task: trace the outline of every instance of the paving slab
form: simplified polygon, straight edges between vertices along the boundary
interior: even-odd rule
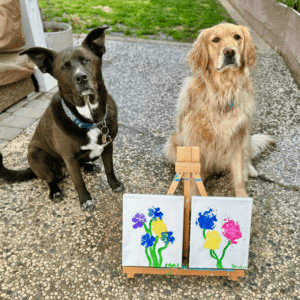
[[[0,114],[0,121],[4,120],[6,118],[12,114],[10,113],[4,112]]]
[[[54,94],[50,92],[46,92],[42,94],[37,97],[36,100],[42,99],[47,100],[51,101],[50,100],[52,99],[53,95]]]
[[[32,95],[27,95],[26,101],[27,100],[32,100],[36,98],[42,94],[44,93],[42,92],[33,92]]]
[[[6,110],[6,112],[12,113],[16,111],[20,108],[22,107],[30,101],[28,100],[22,100],[20,101]]]
[[[22,132],[22,129],[18,128],[9,127],[5,126],[0,126],[0,139],[7,140],[13,140],[16,136]]]
[[[12,116],[14,115],[10,116],[1,121],[0,122],[0,126],[14,127],[18,128],[22,128],[24,129],[30,127],[36,120],[37,119],[30,118],[26,118],[18,116]]]
[[[26,107],[22,107],[16,111],[11,115],[16,116],[18,116],[30,118],[36,118],[34,119],[40,118],[43,114],[45,110],[46,109],[36,108]]]
[[[37,99],[39,100],[31,100],[27,105],[26,103],[25,107],[36,108],[46,109],[49,105],[50,104],[50,100],[45,99],[41,98]]]
[[[8,140],[4,140],[0,139],[0,149],[4,148],[8,143],[9,141]]]

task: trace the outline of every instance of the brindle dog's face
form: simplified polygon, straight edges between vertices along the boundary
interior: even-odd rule
[[[91,108],[97,104],[98,87],[102,84],[102,75],[101,70],[102,60],[102,56],[105,52],[105,30],[109,27],[103,27],[101,28],[97,28],[90,32],[83,42],[81,46],[71,47],[58,52],[43,48],[37,47],[30,48],[20,53],[20,55],[27,54],[30,58],[39,68],[44,73],[48,73],[57,79],[60,93],[63,98],[73,103],[78,108],[83,107],[87,104]]]
[[[66,99],[73,98],[75,107],[81,107],[85,105],[85,101],[88,96],[90,105],[97,103],[98,87],[102,82],[102,76],[101,69],[102,59],[86,48],[80,46],[66,49],[57,54],[53,70],[53,75],[58,81],[61,96]]]

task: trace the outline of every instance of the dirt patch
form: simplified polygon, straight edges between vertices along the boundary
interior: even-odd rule
[[[174,27],[173,30],[183,30],[185,28],[181,26],[176,26],[178,27]]]
[[[104,6],[104,7],[100,5],[101,6],[96,6],[92,8],[96,9],[100,9],[105,12],[109,13],[113,10],[109,7],[108,6]]]

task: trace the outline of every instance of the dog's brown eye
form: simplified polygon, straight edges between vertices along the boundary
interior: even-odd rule
[[[219,37],[215,37],[212,41],[212,42],[217,43],[221,40],[220,39]]]
[[[65,63],[63,67],[63,69],[70,69],[70,63]]]
[[[83,61],[85,64],[91,61],[90,60],[90,59],[85,58]]]
[[[242,38],[238,35],[236,35],[233,37],[237,40],[241,39]]]

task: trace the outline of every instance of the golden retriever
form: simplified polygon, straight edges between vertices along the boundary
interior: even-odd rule
[[[200,150],[201,174],[202,179],[213,173],[218,173],[225,169],[230,168],[236,197],[248,197],[245,188],[245,182],[249,176],[258,176],[257,172],[251,164],[250,159],[260,153],[271,143],[275,142],[271,136],[261,134],[250,136],[250,130],[251,120],[255,111],[255,103],[249,69],[254,66],[256,58],[255,49],[247,27],[224,23],[201,31],[188,56],[189,65],[193,67],[193,76],[185,78],[179,97],[177,113],[177,131],[170,138],[165,147],[165,155],[172,164],[176,161],[176,146],[198,146]],[[197,194],[195,182],[191,187],[191,194]]]

